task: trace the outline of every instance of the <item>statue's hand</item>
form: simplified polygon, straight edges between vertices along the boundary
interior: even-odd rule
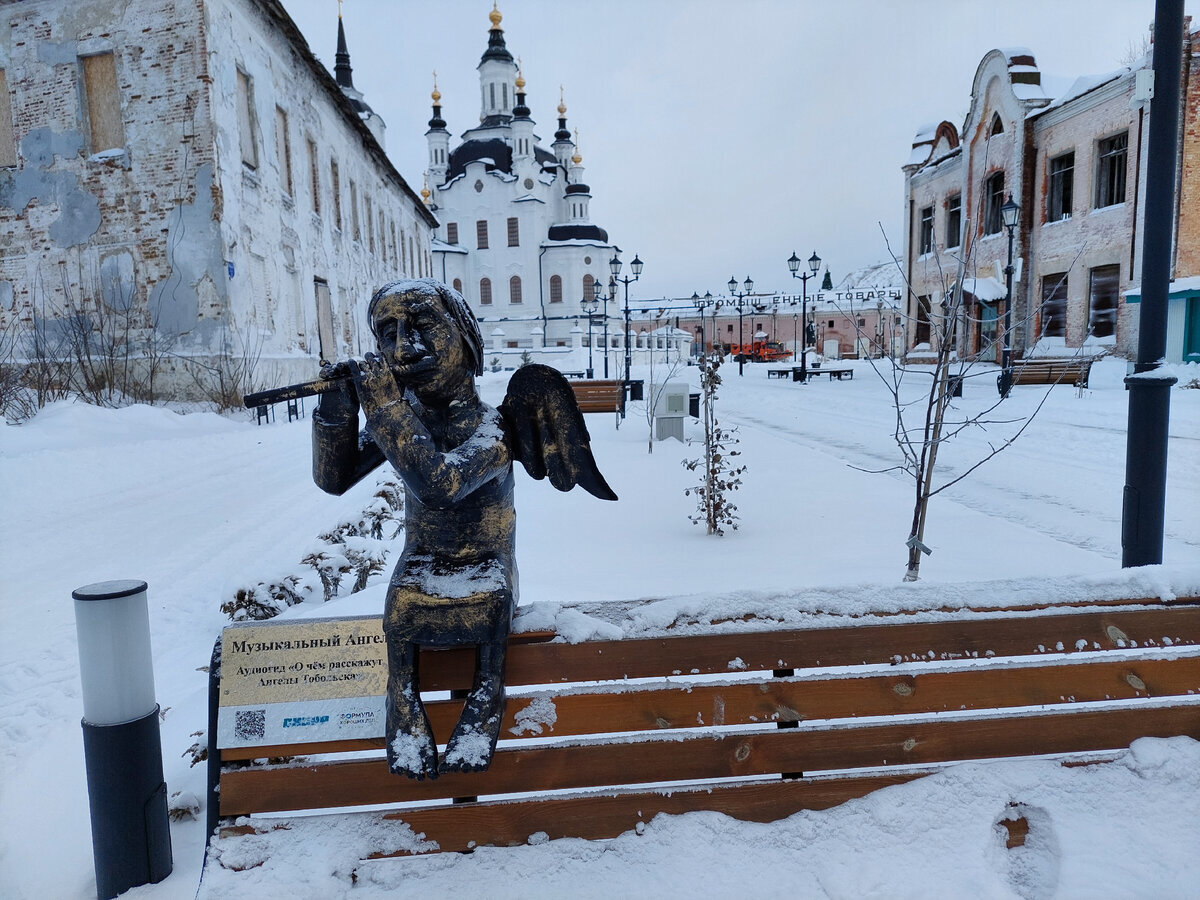
[[[322,393],[318,397],[317,412],[325,422],[344,422],[357,421],[359,402],[353,381],[343,376],[336,387]],[[322,366],[321,373],[322,378],[342,377],[340,370],[347,364],[341,362],[333,366],[327,363]]]
[[[384,410],[403,401],[403,392],[395,377],[384,358],[368,352],[363,361],[350,360],[349,363],[357,390],[367,414],[369,425],[385,416]]]

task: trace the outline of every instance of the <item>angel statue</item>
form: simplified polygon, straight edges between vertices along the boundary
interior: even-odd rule
[[[512,461],[519,460],[535,480],[547,477],[562,492],[579,485],[600,499],[618,499],[599,471],[589,445],[590,438],[568,382],[554,368],[530,364],[515,371],[499,409],[480,401],[473,378],[482,372],[483,342],[475,317],[460,293],[433,279],[393,281],[373,293],[367,312],[379,353],[338,365],[349,370],[336,388],[323,391],[313,417],[313,478],[323,491],[340,495],[387,459],[405,482],[405,544],[388,587],[383,623],[388,661],[385,740],[390,771],[417,779],[436,778],[442,772],[486,770],[494,751],[503,718],[506,647],[517,596]],[[418,647],[477,646],[473,684],[439,765],[436,743],[420,695]],[[359,404],[365,410],[366,430],[359,429]]]

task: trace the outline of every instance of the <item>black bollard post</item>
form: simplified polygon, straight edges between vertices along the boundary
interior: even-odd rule
[[[75,606],[84,711],[82,722],[98,900],[108,900],[137,885],[160,882],[170,874],[173,866],[158,717],[159,709],[155,697],[145,581],[124,580],[96,583],[72,591]]]

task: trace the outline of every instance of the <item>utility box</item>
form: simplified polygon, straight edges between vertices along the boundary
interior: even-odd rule
[[[655,418],[655,436],[657,440],[663,440],[669,437],[673,437],[682,442],[684,440],[683,421],[688,412],[689,402],[689,385],[685,382],[671,382],[664,385],[656,399],[654,414]]]

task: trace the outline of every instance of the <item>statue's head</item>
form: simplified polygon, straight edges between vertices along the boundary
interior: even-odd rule
[[[462,295],[432,278],[391,282],[377,290],[370,300],[368,314],[379,352],[386,359],[399,381],[411,388],[424,403],[458,396],[464,381],[473,386],[473,377],[482,372],[482,339],[476,319]]]

